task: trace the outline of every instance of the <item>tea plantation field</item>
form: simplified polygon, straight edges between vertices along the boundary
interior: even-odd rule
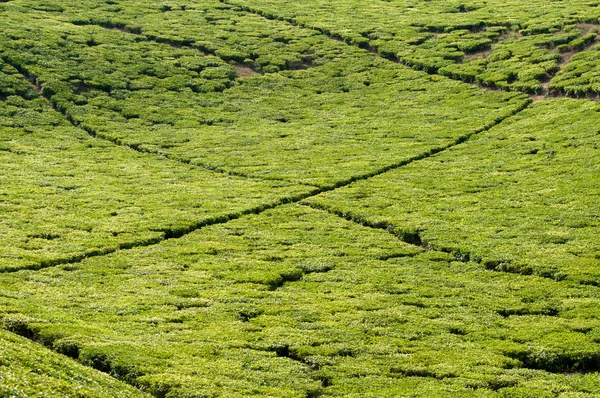
[[[138,397],[179,398],[222,397],[407,397],[579,398],[600,397],[600,103],[600,3],[593,0],[534,1],[316,0],[0,0],[0,397]]]

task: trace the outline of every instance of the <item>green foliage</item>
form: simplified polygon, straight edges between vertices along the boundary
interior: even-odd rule
[[[600,55],[600,51],[596,50],[591,50],[574,55],[571,62],[562,69],[550,82],[549,89],[558,92],[563,92],[576,97],[588,95],[598,96],[600,93],[599,65]]]
[[[480,396],[500,397],[513,391],[546,393],[550,388],[566,392],[600,392],[595,376],[563,373],[597,369],[598,341],[588,332],[600,326],[596,318],[587,318],[580,303],[596,300],[596,288],[537,277],[491,272],[474,263],[455,262],[452,257],[403,243],[387,231],[363,227],[324,212],[297,205],[288,205],[224,224],[209,226],[179,239],[166,241],[152,248],[140,248],[86,260],[74,268],[62,267],[0,275],[5,325],[24,325],[13,330],[29,333],[53,347],[76,346],[79,361],[127,381],[157,396],[180,397],[197,390],[208,396],[303,396],[314,394],[337,396],[396,396],[412,392],[421,396],[470,396],[475,388]]]
[[[173,1],[125,0],[0,0],[0,379],[0,396],[24,396],[287,397],[599,397],[600,340],[598,215],[599,159],[598,106],[589,100],[532,101],[526,94],[547,92],[557,94],[596,95],[594,44],[600,7],[573,1],[498,2],[303,0],[293,2],[242,0]]]
[[[596,30],[600,14],[597,7],[589,7],[580,2],[508,1],[475,2],[449,5],[446,1],[409,2],[405,1],[388,1],[369,4],[355,0],[330,2],[322,0],[303,0],[288,4],[284,2],[268,2],[253,0],[231,0],[226,3],[243,5],[264,14],[269,14],[332,34],[357,45],[375,47],[383,56],[394,58],[415,68],[461,80],[504,90],[516,90],[534,94],[542,93],[542,84],[559,70],[560,52],[580,51],[595,40],[596,32],[590,32],[590,25]]]
[[[16,336],[0,329],[0,397],[26,398],[55,396],[68,397],[150,397],[133,388],[106,375],[81,365],[75,361],[66,358],[22,337]]]
[[[363,50],[347,46],[311,32],[316,53],[328,53],[328,60],[312,68],[238,79],[234,84],[232,67],[192,49],[180,48],[137,40],[139,36],[94,26],[76,26],[69,23],[34,19],[31,15],[21,14],[22,21],[2,21],[12,38],[0,39],[1,52],[5,58],[37,79],[45,94],[63,113],[86,129],[113,141],[206,167],[255,177],[292,180],[298,183],[330,187],[362,174],[367,174],[445,146],[515,112],[527,101],[522,94],[488,93],[470,86],[416,72],[384,60]],[[36,32],[22,31],[22,23],[35,24]],[[91,35],[99,45],[90,47],[84,44]],[[49,43],[34,41],[41,31]],[[211,64],[199,73],[197,65]],[[306,36],[311,31],[295,28]],[[67,34],[70,40],[60,39]]]
[[[469,60],[465,63],[449,65],[439,70],[441,74],[448,75],[461,80],[471,81],[491,87],[509,90],[517,90],[529,93],[537,93],[541,91],[541,83],[546,77],[551,75],[558,69],[557,64],[560,58],[558,54],[549,51],[545,46],[554,45],[559,40],[556,35],[542,35],[526,36],[518,39],[502,41],[495,46],[488,56]],[[579,33],[576,31],[575,35],[567,36],[567,40]]]
[[[70,125],[61,114],[53,110],[39,97],[27,98],[11,95],[0,103],[0,165],[1,202],[0,241],[3,249],[0,255],[0,269],[4,271],[25,268],[37,268],[54,265],[133,246],[155,243],[172,234],[269,205],[291,196],[309,192],[312,188],[278,181],[258,181],[218,174],[153,155],[140,153],[91,137],[85,132]],[[31,95],[32,86],[19,77],[14,69],[1,62],[0,80],[7,82],[6,91]]]
[[[483,135],[441,154],[351,186],[309,199],[313,203],[336,212],[372,222],[384,222],[400,230],[418,230],[422,241],[431,247],[454,253],[458,258],[478,260],[487,268],[518,273],[533,273],[558,279],[566,277],[591,283],[598,280],[598,259],[593,256],[599,249],[596,238],[599,226],[596,215],[599,165],[598,107],[595,103],[572,100],[552,100],[537,103]]]

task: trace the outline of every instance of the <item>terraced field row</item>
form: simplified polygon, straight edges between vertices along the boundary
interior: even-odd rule
[[[28,12],[3,21],[7,25],[0,55],[4,61],[4,126],[9,129],[3,137],[7,166],[4,208],[10,214],[27,214],[25,224],[19,216],[5,220],[7,250],[2,256],[5,269],[33,268],[73,261],[125,247],[149,244],[193,230],[198,227],[301,198],[393,168],[452,145],[514,113],[528,103],[522,94],[489,94],[455,82],[439,80],[378,59],[367,52],[339,45],[340,57],[314,69],[240,79],[225,91],[197,92],[184,83],[199,73],[184,62],[200,65],[200,74],[229,68],[228,64],[192,49],[173,49],[170,45],[138,41],[139,36],[94,26],[80,26],[45,18],[46,13]],[[395,105],[383,107],[382,101],[394,92]],[[457,104],[472,104],[459,115],[453,113]],[[168,87],[168,81],[184,80],[181,86]],[[23,25],[36,27],[35,34],[22,29]],[[34,40],[41,31],[48,42]],[[85,44],[92,35],[98,46]],[[418,100],[420,108],[409,105]],[[77,216],[67,209],[77,209]]]
[[[394,1],[378,3],[300,1],[292,3],[237,0],[194,2],[12,0],[0,4],[0,212],[0,396],[133,396],[180,397],[255,396],[600,397],[599,275],[600,263],[600,139],[598,103],[584,99],[547,99],[533,102],[526,93],[537,93],[559,64],[558,52],[583,50],[551,80],[548,89],[573,95],[593,94],[593,46],[597,7],[567,1],[544,6],[545,13],[531,12],[541,4],[416,2]],[[559,89],[556,82],[580,61],[588,63],[574,90]],[[503,78],[526,66],[546,68],[543,74]],[[469,79],[443,72],[486,65]],[[383,59],[381,55],[419,66],[434,75]],[[504,50],[514,55],[495,65],[489,60]],[[489,91],[455,78],[514,91]],[[491,54],[471,60],[468,55],[490,47]],[[519,50],[543,60],[520,58]],[[485,73],[501,77],[484,82]]]
[[[211,395],[265,396],[372,395],[471,396],[475,390],[484,397],[547,391],[599,393],[596,370],[598,346],[597,288],[538,277],[491,272],[475,263],[456,262],[451,255],[403,244],[385,231],[375,230],[300,205],[288,205],[265,213],[206,228],[176,240],[84,261],[78,265],[7,274],[1,276],[6,327],[15,331],[23,331],[68,356],[127,381],[157,396],[189,396],[196,392]]]
[[[495,89],[520,91],[539,96],[564,96],[597,98],[600,91],[598,76],[597,52],[600,13],[595,3],[561,2],[485,2],[474,1],[467,4],[450,4],[444,1],[413,2],[405,1],[391,1],[366,4],[360,1],[348,0],[335,3],[309,0],[296,2],[292,5],[278,1],[224,0],[224,4],[233,4],[250,13],[315,29],[329,36],[378,53],[385,57],[418,69]]]

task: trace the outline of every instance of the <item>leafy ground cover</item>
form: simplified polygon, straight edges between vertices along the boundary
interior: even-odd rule
[[[598,106],[595,102],[571,100],[550,100],[536,103],[518,115],[462,145],[430,158],[337,191],[310,199],[310,203],[343,215],[372,224],[386,224],[408,239],[417,239],[431,247],[454,253],[458,257],[478,259],[488,268],[528,273],[532,272],[556,278],[568,277],[588,283],[597,284],[600,261],[597,236],[600,226],[597,211],[600,190]]]
[[[150,248],[138,248],[84,261],[76,266],[60,266],[37,271],[23,271],[0,276],[5,328],[24,330],[58,351],[117,376],[157,396],[274,396],[399,396],[409,394],[423,396],[514,396],[520,393],[554,392],[553,396],[592,396],[600,392],[595,371],[598,359],[597,288],[543,278],[487,271],[475,263],[456,262],[451,255],[405,244],[386,231],[364,227],[325,212],[298,205],[289,205],[225,224],[208,227],[176,240],[170,240]]]
[[[568,93],[574,96],[582,96],[589,95],[596,96],[600,93],[598,61],[600,53],[597,48],[593,51],[587,51],[574,55],[570,63],[563,68],[552,80],[549,85],[548,89]]]
[[[38,268],[141,244],[149,244],[194,228],[198,225],[237,216],[300,194],[311,192],[314,188],[277,181],[258,181],[224,175],[114,145],[91,137],[85,132],[72,126],[61,114],[53,110],[18,72],[1,62],[0,81],[4,83],[0,90],[6,100],[0,102],[1,158],[1,202],[0,241],[3,249],[0,255],[0,269]]]
[[[90,26],[80,26],[24,13],[19,18],[3,21],[8,34],[3,42],[2,53],[7,61],[37,81],[48,99],[78,125],[115,142],[158,153],[213,169],[262,178],[285,179],[312,185],[331,186],[361,174],[370,173],[448,145],[465,136],[486,128],[522,108],[528,100],[524,95],[511,93],[489,93],[467,85],[417,72],[381,59],[366,51],[335,42],[322,35],[320,39],[335,43],[324,48],[333,59],[321,66],[303,70],[245,78],[223,92],[196,90],[194,65],[210,64],[214,59],[192,49],[172,48],[165,44],[138,42],[137,35]],[[220,65],[199,72],[215,75],[218,84],[227,77],[218,74],[225,70],[233,78],[233,69]],[[35,33],[20,28],[24,23],[36,26]],[[40,32],[45,32],[46,42],[34,40]],[[100,45],[90,46],[85,44],[91,36]],[[458,114],[454,110],[460,104],[462,112]]]
[[[226,0],[226,4],[236,4],[248,11],[314,28],[358,46],[375,49],[385,57],[396,59],[415,68],[490,87],[538,94],[546,91],[544,82],[550,80],[568,58],[565,53],[583,50],[596,41],[600,13],[595,5],[575,1],[559,2],[487,2],[449,3],[445,1],[414,2],[410,1],[390,1],[365,4],[355,0],[334,2],[305,0],[292,3],[273,1],[269,2],[250,0]],[[580,96],[590,91],[583,82],[579,82],[576,89],[565,90],[561,84],[553,85],[554,92]],[[585,72],[592,72],[593,68],[586,67]]]
[[[26,339],[2,330],[0,334],[0,396],[5,397],[24,398],[57,396],[70,397],[150,397],[136,389],[107,375],[80,364]]]
[[[313,31],[299,29],[288,24],[274,21],[266,22],[262,17],[233,10],[234,8],[214,0],[199,2],[180,2],[176,4],[157,3],[149,1],[121,1],[117,4],[110,4],[103,1],[92,0],[84,3],[43,1],[20,1],[9,8],[14,12],[34,13],[43,18],[50,18],[68,22],[78,25],[95,25],[136,34],[142,39],[169,44],[178,47],[182,46],[191,47],[204,53],[211,54],[224,60],[251,67],[255,72],[275,72],[285,69],[303,69],[322,62],[335,53],[335,44]]]
[[[594,2],[462,2],[392,0],[380,2],[302,0],[295,2],[240,0],[207,1],[89,0],[0,0],[0,355],[0,396],[150,396],[166,398],[265,396],[282,397],[535,397],[576,398],[600,396],[599,273],[600,140],[595,72],[599,9]],[[589,99],[544,99],[537,95],[567,95]]]

